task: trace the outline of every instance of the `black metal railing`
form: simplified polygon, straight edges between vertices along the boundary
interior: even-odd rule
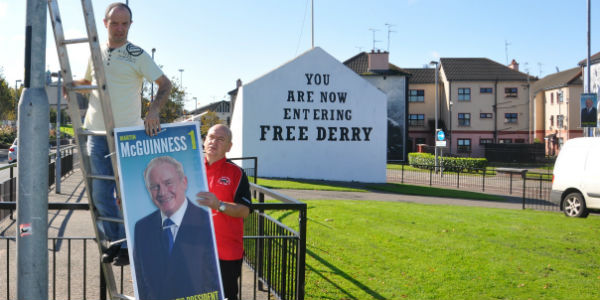
[[[17,185],[16,184],[17,179],[16,174],[18,163],[15,163],[0,167],[0,173],[4,170],[9,170],[9,177],[4,181],[0,183],[0,203],[5,202],[16,202]],[[68,146],[60,149],[61,159],[61,177],[73,172],[75,164],[76,146]],[[49,188],[56,183],[56,174],[55,170],[56,162],[56,152],[51,152],[48,157],[49,161],[49,169],[48,173],[49,179]],[[12,219],[13,217],[13,209],[0,209],[0,220],[8,216]]]
[[[456,189],[521,198],[523,203],[523,209],[529,208],[540,210],[559,210],[559,204],[549,202],[549,196],[552,184],[552,172],[532,172],[523,169],[509,168],[493,168],[462,170],[449,172],[438,169],[428,165],[417,165],[399,164],[395,161],[395,168],[387,168],[387,183],[403,183]]]
[[[257,185],[258,164],[258,158],[256,157],[241,157],[239,158],[229,158],[229,160],[234,161],[242,161],[242,163],[242,164],[235,163],[243,169],[246,174],[252,178],[252,182]],[[251,167],[244,167],[243,165],[243,161],[247,161],[245,160],[251,160],[253,166]]]
[[[48,261],[49,265],[48,276],[49,285],[48,290],[49,299],[106,299],[106,288],[101,271],[100,260],[95,237],[48,237]],[[0,270],[4,270],[0,282],[0,299],[16,299],[16,291],[17,287],[16,274],[17,265],[16,256],[16,238],[12,236],[0,236],[0,253],[5,252],[5,259],[0,259]],[[123,267],[118,267],[121,273],[115,271],[115,278],[120,284],[120,292],[123,293],[125,277]]]
[[[271,299],[273,295],[280,299],[289,299],[304,300],[305,270],[307,205],[284,195],[262,187],[252,184],[250,190],[258,195],[258,203],[253,204],[253,212],[244,222],[244,233],[245,261],[254,271],[254,300],[258,291],[266,291],[267,299]],[[288,212],[298,213],[298,223],[293,226],[298,228],[294,230],[266,214],[266,210],[284,210]],[[265,196],[278,201],[265,203]]]

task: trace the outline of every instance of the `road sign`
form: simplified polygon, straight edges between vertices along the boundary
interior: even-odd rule
[[[446,147],[447,145],[447,141],[443,140],[441,141],[436,141],[436,147]]]
[[[438,130],[437,135],[437,140],[440,141],[444,141],[445,139],[445,135],[444,131],[440,130]]]

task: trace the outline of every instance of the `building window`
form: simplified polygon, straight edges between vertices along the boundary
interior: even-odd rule
[[[500,139],[499,142],[501,144],[510,144],[512,143],[512,139]]]
[[[556,120],[558,129],[559,128],[563,128],[564,124],[564,115],[557,115]]]
[[[525,139],[515,139],[515,143],[525,143]]]
[[[550,96],[551,100],[551,104],[555,103],[554,102],[554,94],[552,91],[550,94],[551,98]]]
[[[551,115],[550,118],[550,126],[554,126],[554,116]]]
[[[459,113],[458,116],[458,120],[459,126],[470,126],[470,113]]]
[[[471,89],[469,88],[458,88],[458,100],[461,101],[470,101],[471,99]]]
[[[425,90],[409,90],[408,93],[408,102],[424,102],[425,100]]]
[[[563,94],[560,90],[558,93],[557,91],[557,103],[562,103],[563,101]]]
[[[471,139],[459,139],[457,140],[458,144],[458,152],[471,152]]]
[[[409,126],[419,126],[421,127],[425,125],[424,122],[424,114],[410,114],[409,117]]]
[[[518,114],[516,113],[505,113],[505,123],[517,123],[518,121]]]
[[[517,97],[518,95],[518,89],[516,88],[505,88],[505,97]]]
[[[479,143],[481,145],[487,144],[491,144],[493,143],[493,139],[485,138],[480,138]]]
[[[483,119],[489,119],[493,117],[493,114],[491,113],[480,113],[480,118]]]
[[[424,138],[416,138],[415,141],[416,145],[422,144],[426,144],[426,139]]]
[[[493,88],[488,87],[486,88],[480,88],[480,93],[483,94],[491,94],[493,92]]]

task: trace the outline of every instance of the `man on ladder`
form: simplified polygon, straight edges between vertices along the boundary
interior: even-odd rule
[[[115,127],[139,126],[144,124],[147,134],[152,136],[160,132],[160,110],[168,100],[171,88],[171,82],[154,62],[150,55],[138,47],[128,41],[128,31],[132,22],[132,14],[130,9],[125,3],[112,3],[107,7],[103,21],[108,33],[108,42],[102,49],[102,59],[107,81],[107,86],[110,97]],[[102,262],[107,263],[111,262],[115,265],[125,265],[129,264],[123,223],[101,221],[98,225],[99,229],[112,244],[102,254]],[[100,217],[123,218],[115,197],[115,181],[93,179],[92,188],[92,199]],[[113,176],[113,170],[106,136],[93,135],[88,137],[87,146],[92,172],[95,174]],[[94,91],[90,96],[89,105],[83,126],[90,131],[105,131],[104,121],[98,92]],[[151,104],[148,112],[142,124],[141,115],[141,104],[140,93],[144,78],[157,84],[158,90],[155,99]],[[90,59],[84,79],[73,82],[73,85],[92,85],[94,68]]]

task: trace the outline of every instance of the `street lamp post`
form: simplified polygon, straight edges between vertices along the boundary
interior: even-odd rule
[[[439,103],[438,96],[438,76],[439,68],[438,70],[439,62],[437,61],[431,61],[430,64],[435,65],[435,135],[437,135],[438,127],[438,101]],[[439,147],[435,146],[435,169],[437,173],[439,163],[438,162],[438,148]],[[437,137],[434,137],[435,141]]]
[[[197,110],[197,97],[193,97],[193,99],[195,102],[195,106],[194,111]]]
[[[181,69],[177,70],[180,72],[180,85],[183,90],[182,74],[184,70],[185,69]]]
[[[449,145],[449,154],[451,153],[452,147],[451,149],[452,139],[452,111],[453,101],[449,101],[449,114],[448,116],[449,122],[448,137],[447,137]]]
[[[23,81],[21,80],[20,79],[15,81],[15,125],[16,127],[16,123],[18,116],[18,104],[19,100],[18,93],[18,84]]]
[[[151,102],[153,102],[154,98],[154,83],[152,80],[151,85]],[[156,48],[152,48],[151,52],[152,54],[152,58],[154,61],[154,54],[156,50]]]

